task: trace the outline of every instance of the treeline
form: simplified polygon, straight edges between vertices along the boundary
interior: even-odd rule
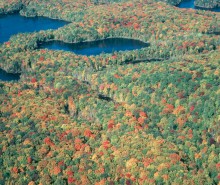
[[[220,0],[195,0],[195,5],[199,7],[207,8],[211,8],[220,7]]]

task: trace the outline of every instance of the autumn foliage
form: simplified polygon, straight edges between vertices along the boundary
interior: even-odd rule
[[[89,184],[189,184],[219,184],[220,178],[219,148],[220,144],[219,127],[220,103],[219,79],[220,75],[219,64],[220,55],[219,38],[219,14],[211,12],[181,9],[154,0],[116,1],[98,1],[76,0],[48,1],[44,0],[22,1],[13,0],[7,1],[0,0],[0,12],[5,13],[17,10],[22,7],[21,14],[32,16],[36,15],[62,19],[71,22],[58,30],[51,30],[15,35],[7,42],[0,45],[0,66],[9,72],[21,73],[21,79],[17,81],[0,81],[0,184],[74,184],[78,185]],[[94,56],[81,56],[70,52],[38,49],[38,43],[53,40],[59,40],[67,42],[78,42],[103,39],[109,37],[128,37],[151,43],[149,47],[134,51],[116,52]],[[23,2],[25,6],[18,4]]]

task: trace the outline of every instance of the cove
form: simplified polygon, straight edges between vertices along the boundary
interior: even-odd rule
[[[63,26],[69,22],[58,20],[52,19],[44,17],[26,17],[22,16],[17,13],[13,14],[0,15],[0,43],[2,43],[8,41],[11,36],[15,34],[22,33],[38,31],[43,30],[52,29],[56,29]]]
[[[0,70],[0,81],[14,81],[12,80],[18,81],[20,78],[20,74],[7,73],[7,72],[1,69]]]
[[[182,1],[178,6],[180,8],[189,8],[199,10],[206,10],[216,12],[220,12],[220,7],[216,8],[203,8],[195,6],[194,3],[195,0],[184,0],[186,1]]]
[[[65,43],[61,41],[51,41],[39,44],[39,48],[43,49],[47,48],[48,49],[59,50],[70,51],[75,53],[75,54],[91,56],[89,55],[98,55],[102,53],[112,53],[116,51],[126,51],[144,48],[149,46],[149,44],[138,40],[121,38],[106,38],[108,39],[101,40],[84,42],[74,43]]]

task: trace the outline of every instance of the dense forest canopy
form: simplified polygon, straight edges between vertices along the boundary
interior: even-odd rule
[[[4,14],[18,11],[22,16],[41,16],[69,21],[70,23],[58,29],[13,35],[10,40],[0,45],[0,67],[8,72],[15,73],[21,73],[20,80],[16,82],[0,82],[0,184],[57,184],[94,184],[98,185],[111,184],[184,184],[189,185],[196,184],[218,185],[220,181],[220,81],[220,13],[188,9],[180,9],[169,4],[177,5],[180,1],[164,2],[153,0],[116,1],[60,0],[12,0],[8,1],[0,0],[0,13]],[[82,56],[70,52],[39,49],[39,43],[55,40],[71,43],[109,38],[122,37],[137,39],[151,44],[148,47],[133,51],[117,52],[95,56]]]

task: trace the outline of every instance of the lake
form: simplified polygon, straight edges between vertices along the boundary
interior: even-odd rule
[[[204,8],[198,7],[194,5],[194,0],[187,0],[182,2],[177,6],[180,8],[188,8],[200,10],[205,10],[217,12],[220,12],[220,7],[216,8]]]
[[[10,81],[15,80],[16,81],[20,79],[20,74],[16,74],[8,73],[5,71],[1,69],[0,70],[0,81]]]
[[[88,56],[93,55],[98,55],[102,53],[112,53],[116,51],[126,51],[144,48],[149,46],[149,44],[138,40],[121,38],[109,38],[107,39],[101,40],[76,43],[65,43],[61,41],[52,41],[43,43],[38,46],[42,49],[44,48],[56,50],[61,50],[74,52],[75,54],[86,55]]]
[[[22,33],[38,31],[43,30],[52,29],[56,29],[63,26],[67,24],[69,22],[58,20],[52,19],[44,17],[27,17],[21,16],[18,13],[14,14],[0,15],[0,43],[2,43],[8,41],[11,36],[15,34]]]

